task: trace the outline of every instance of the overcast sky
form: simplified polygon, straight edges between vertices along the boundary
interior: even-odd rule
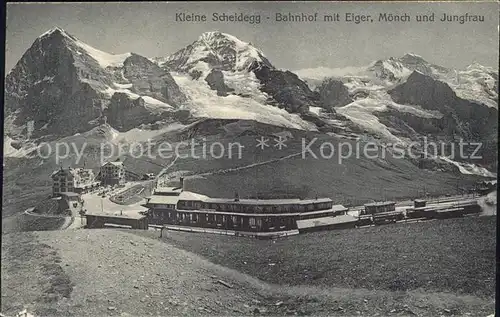
[[[496,67],[498,63],[498,30],[499,6],[497,2],[484,3],[153,3],[7,4],[6,59],[6,71],[10,70],[38,36],[54,26],[58,26],[83,41],[99,49],[112,53],[134,52],[147,57],[166,56],[193,42],[202,32],[217,30],[231,34],[260,48],[276,67],[294,70],[321,66],[330,67],[361,66],[378,59],[401,56],[408,52],[416,53],[431,62],[448,67],[462,68],[475,61],[488,66]],[[372,15],[378,18],[378,13],[407,13],[411,15],[435,12],[436,19],[444,14],[477,14],[485,16],[485,22],[481,23],[407,23],[366,23],[357,24],[342,22],[279,23],[274,21],[275,12],[311,13],[328,14],[339,13],[343,18],[347,12]],[[208,22],[175,22],[175,15],[180,12],[206,14],[210,21],[213,12],[227,13],[262,14],[261,24]]]

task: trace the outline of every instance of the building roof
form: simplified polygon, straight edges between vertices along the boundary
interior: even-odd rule
[[[156,193],[177,193],[177,194],[182,192],[182,188],[178,187],[158,187],[154,189],[155,194]]]
[[[80,196],[80,194],[73,192],[60,192],[60,194],[65,196],[72,197],[76,197]]]
[[[342,205],[333,205],[331,209],[336,212],[339,211],[346,211],[350,209]]]
[[[110,218],[131,219],[142,219],[148,216],[145,215],[137,214],[124,215],[120,215],[102,214],[92,214],[86,213],[85,216],[97,217],[102,218]]]
[[[149,199],[148,204],[177,204],[178,200],[199,201],[205,201],[208,197],[204,195],[199,194],[187,191],[183,191],[176,195],[157,195],[155,194],[147,198]]]
[[[148,204],[172,204],[176,205],[179,200],[179,196],[168,196],[154,195],[150,197],[149,198]]]
[[[221,198],[209,198],[204,200],[204,202],[209,203],[231,204],[250,205],[278,205],[297,204],[302,205],[316,203],[328,203],[333,201],[329,198],[307,199],[308,200],[294,199],[241,199],[237,201],[233,199]]]
[[[182,193],[178,196],[179,198],[179,200],[184,200],[201,201],[205,201],[210,198],[209,197],[205,195],[200,194],[188,191],[182,191]]]
[[[52,172],[51,177],[52,177],[62,172],[66,173],[72,176],[79,175],[79,174],[88,173],[89,175],[93,175],[93,171],[92,169],[78,168],[70,168],[66,169],[59,169]]]
[[[325,214],[331,212],[331,210],[319,210],[307,212],[277,213],[257,213],[235,212],[230,212],[218,211],[211,209],[190,209],[188,210],[176,209],[180,212],[190,213],[205,214],[223,215],[234,216],[239,216],[262,217],[282,217],[287,216],[285,217],[296,216],[307,216],[321,214]]]
[[[366,207],[379,206],[383,206],[395,204],[395,202],[391,201],[387,201],[383,202],[378,202],[370,203],[363,205]]]
[[[296,221],[298,229],[301,229],[315,227],[319,227],[333,225],[348,223],[352,223],[357,221],[357,218],[350,215],[339,215],[341,216],[315,218],[311,219],[299,220]]]
[[[53,171],[50,176],[52,177],[53,176],[57,174],[62,170],[59,169],[54,171]]]
[[[68,169],[59,169],[55,171],[51,174],[51,178],[52,177],[61,173],[64,173],[72,177],[76,176],[75,175],[75,174],[74,170]]]
[[[109,164],[116,166],[123,166],[123,162],[121,161],[111,161],[107,162],[101,166],[105,166]]]

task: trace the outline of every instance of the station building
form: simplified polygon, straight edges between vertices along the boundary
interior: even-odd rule
[[[311,219],[345,214],[349,209],[341,205],[334,205],[332,200],[328,198],[304,199],[241,199],[236,194],[234,199],[220,198],[211,198],[204,195],[183,190],[181,181],[181,187],[158,187],[152,196],[148,198],[143,206],[148,208],[149,223],[162,225],[166,224],[220,229],[251,232],[264,232],[297,230],[297,220]]]

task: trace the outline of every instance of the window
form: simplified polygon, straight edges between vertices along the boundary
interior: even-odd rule
[[[258,218],[257,221],[257,227],[260,227],[258,228],[262,227],[262,219]]]

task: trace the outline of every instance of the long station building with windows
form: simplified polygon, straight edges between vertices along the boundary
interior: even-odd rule
[[[165,224],[253,232],[262,232],[285,231],[297,229],[297,221],[301,220],[333,216],[345,214],[349,209],[341,205],[334,205],[332,200],[328,198],[306,199],[240,199],[237,194],[233,199],[221,198],[212,198],[199,194],[183,190],[183,182],[181,178],[180,187],[157,187],[152,196],[147,198],[144,206],[148,208],[149,224],[165,225]]]

